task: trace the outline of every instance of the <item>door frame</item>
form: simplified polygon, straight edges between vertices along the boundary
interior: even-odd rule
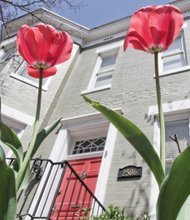
[[[85,158],[102,156],[101,166],[100,166],[98,178],[96,184],[95,195],[102,204],[104,204],[108,179],[111,166],[112,158],[116,139],[117,135],[117,129],[107,120],[99,113],[91,113],[93,114],[88,114],[75,117],[67,118],[63,119],[61,122],[62,125],[58,133],[53,147],[50,155],[49,159],[54,162],[59,162],[70,159],[82,159],[82,155],[69,155],[69,148],[71,141],[72,137],[78,137],[84,133],[84,129],[88,134],[86,135],[91,135],[96,132],[100,134],[106,135],[106,140],[104,150],[103,152],[98,152],[86,154]],[[37,205],[38,207],[36,213],[40,212],[42,206],[45,211],[43,214],[44,216],[49,213],[51,206],[51,200],[45,201],[41,198],[40,204],[37,204],[38,199],[48,172],[48,166],[44,173],[37,191],[33,199],[29,212],[32,216],[32,214],[35,209]],[[118,113],[122,114],[123,112],[121,108],[115,109]],[[58,177],[62,174],[58,173]],[[56,179],[59,181],[59,178]]]
[[[99,113],[88,114],[64,119],[61,121],[62,127],[59,132],[50,156],[50,159],[54,161],[58,161],[78,159],[102,156],[102,160],[96,185],[95,195],[102,204],[104,204],[107,184],[108,180],[109,173],[111,166],[112,158],[116,139],[117,133],[117,129],[107,120]],[[91,153],[84,155],[69,155],[69,145],[71,142],[71,136],[79,137],[85,130],[89,132],[88,136],[96,132],[101,134],[105,134],[107,138],[106,139],[104,150],[103,152],[99,152]],[[115,111],[122,114],[123,112],[121,108],[115,109]]]

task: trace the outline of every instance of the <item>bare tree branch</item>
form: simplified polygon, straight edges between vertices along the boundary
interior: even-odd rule
[[[176,134],[172,135],[174,136],[169,136],[170,139],[174,141],[177,145],[178,151],[180,155],[181,151],[181,150],[178,139]]]
[[[27,13],[31,14],[31,15],[39,20],[41,19],[34,14],[30,11],[37,9],[41,7],[44,7],[49,9],[53,9],[58,12],[64,7],[67,7],[75,12],[79,11],[81,7],[84,7],[83,0],[23,0],[0,0],[0,26],[1,24],[8,35],[8,29],[7,31],[6,23],[17,17]]]

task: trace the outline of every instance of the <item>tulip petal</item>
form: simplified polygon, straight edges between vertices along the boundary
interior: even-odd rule
[[[69,59],[71,55],[73,44],[73,42],[70,36],[65,32],[56,32],[54,35],[54,40],[52,45],[51,46],[50,50],[48,54],[49,55],[48,57],[52,59],[47,59],[47,62],[50,63],[51,63],[51,65],[59,64]]]
[[[18,50],[22,57],[31,65],[36,61],[36,55],[34,58],[33,56],[30,52],[30,49],[34,47],[37,48],[37,46],[34,39],[34,35],[30,32],[30,42],[28,45],[27,41],[28,43],[27,37],[28,39],[28,32],[30,31],[30,27],[26,25],[24,25],[19,29],[19,33],[18,33],[16,42]]]
[[[179,9],[174,6],[170,5],[165,5],[161,6],[150,6],[142,8],[138,11],[132,16],[129,31],[127,32],[124,44],[124,50],[129,46],[134,48],[152,53],[156,52],[165,51],[170,46],[177,36],[181,30],[183,23],[183,17],[182,13]],[[145,51],[145,46],[147,48]]]
[[[24,24],[20,29],[17,36],[17,47],[19,52],[23,58],[27,61],[30,66],[28,69],[29,74],[34,77],[39,78],[39,70],[41,67],[44,71],[44,76],[42,77],[47,77],[56,74],[56,68],[49,68],[56,65],[69,59],[70,58],[73,45],[73,42],[70,36],[65,32],[57,32],[55,28],[50,25],[42,24],[44,23],[39,23],[34,27],[30,27]]]
[[[42,79],[43,78],[45,78],[56,74],[57,70],[55,66],[45,69],[43,69]],[[40,78],[40,70],[32,67],[33,66],[28,66],[27,68],[28,74],[32,77],[36,78]]]
[[[36,29],[41,33],[41,35],[38,39],[38,48],[39,58],[39,62],[43,62],[47,61],[48,53],[50,50],[51,44],[53,43],[54,33],[56,30],[50,25],[46,25],[42,23],[40,23],[36,25]]]
[[[149,48],[149,44],[148,46],[145,40],[144,40],[142,36],[138,34],[135,30],[131,28],[128,32],[124,42],[124,49],[125,51],[128,46],[129,46],[135,49],[142,50],[147,52]]]

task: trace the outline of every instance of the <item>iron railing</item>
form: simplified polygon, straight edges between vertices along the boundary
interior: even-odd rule
[[[31,173],[30,177],[29,184],[26,189],[21,191],[18,195],[17,200],[18,205],[17,210],[17,220],[25,219],[28,220],[35,220],[39,219],[44,220],[81,220],[85,216],[97,216],[105,210],[104,206],[98,200],[83,180],[83,175],[79,176],[77,173],[69,163],[68,161],[58,162],[53,162],[47,159],[36,158],[31,161]],[[10,166],[15,159],[9,159],[8,158]]]

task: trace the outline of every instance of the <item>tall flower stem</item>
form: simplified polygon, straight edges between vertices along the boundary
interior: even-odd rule
[[[154,54],[155,73],[156,84],[157,100],[158,110],[160,126],[160,158],[163,168],[164,172],[165,170],[165,127],[164,116],[162,106],[162,102],[160,86],[159,73],[158,58],[158,54],[156,51]]]
[[[43,69],[40,69],[40,74],[39,83],[38,92],[37,103],[35,119],[34,125],[33,127],[32,138],[30,143],[28,149],[21,166],[21,169],[20,169],[16,178],[16,191],[18,191],[22,183],[23,178],[24,178],[27,167],[31,159],[32,155],[32,154],[36,140],[39,129],[39,122],[41,106],[42,90],[42,85],[43,77],[42,79]]]

